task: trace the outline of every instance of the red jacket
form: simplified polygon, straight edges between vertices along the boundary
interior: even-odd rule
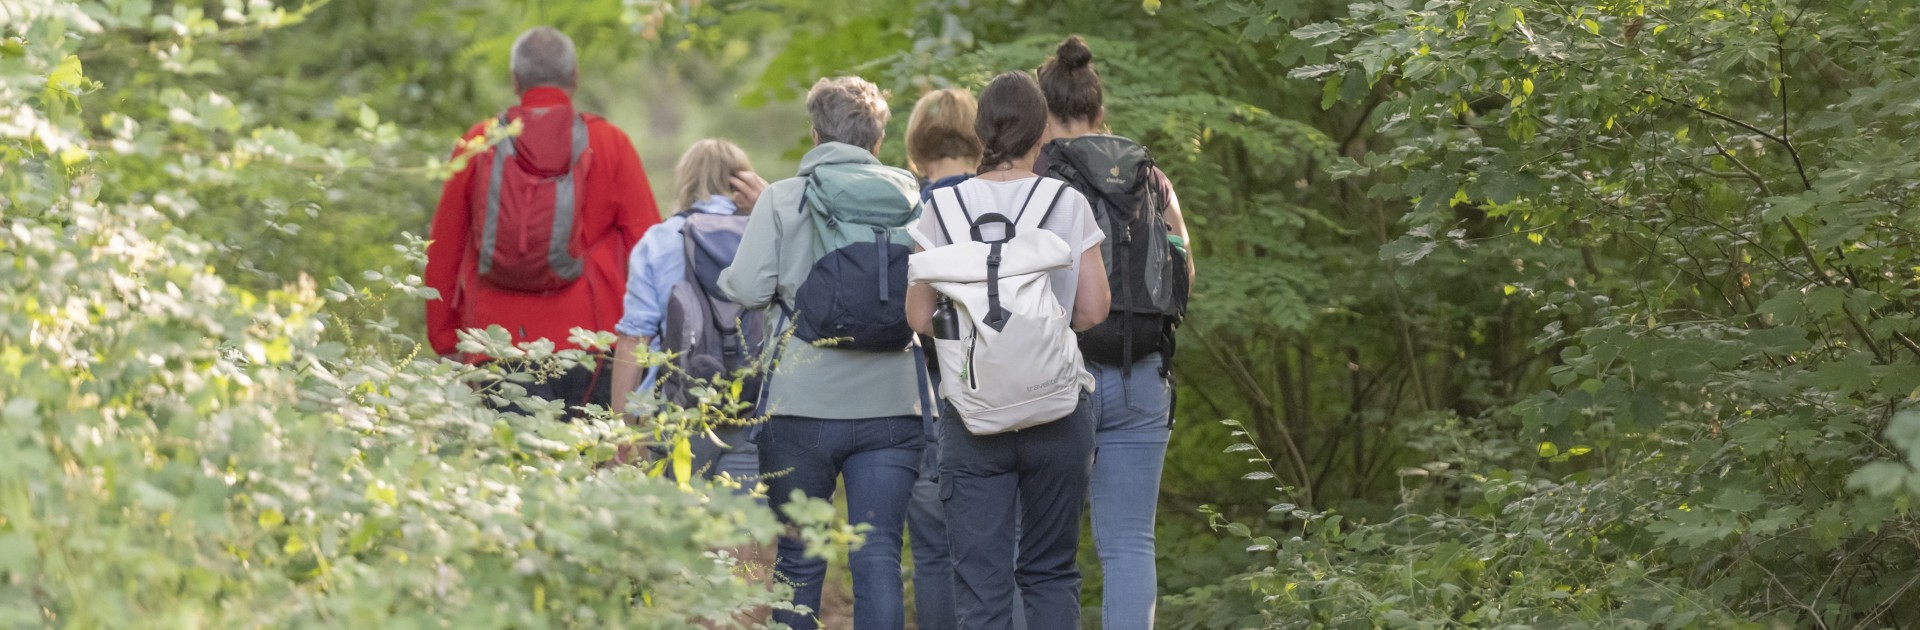
[[[527,293],[498,289],[477,280],[477,251],[470,235],[474,208],[469,199],[473,176],[485,177],[478,158],[446,182],[432,223],[424,283],[439,291],[441,298],[426,302],[426,326],[430,345],[443,356],[456,356],[457,330],[500,325],[511,333],[516,343],[545,337],[560,348],[577,347],[567,341],[572,327],[601,331],[612,330],[622,314],[628,254],[647,229],[661,220],[644,169],[628,135],[597,116],[585,115],[592,157],[582,181],[584,201],[576,216],[585,237],[584,270],[580,278],[564,288],[546,293]],[[571,106],[571,99],[564,91],[547,86],[527,90],[520,99],[523,108]],[[484,122],[471,128],[462,139],[478,137],[484,133]]]

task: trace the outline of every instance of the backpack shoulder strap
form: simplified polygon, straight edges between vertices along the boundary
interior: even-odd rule
[[[1065,183],[1055,178],[1042,176],[1038,178],[1016,220],[1015,229],[1017,234],[1040,229],[1051,215],[1065,187]]]
[[[486,182],[483,224],[479,234],[477,272],[482,275],[490,274],[492,268],[494,253],[498,239],[499,222],[505,162],[514,152],[513,137],[500,139],[492,145]],[[502,126],[510,124],[509,115],[504,111],[497,117]]]
[[[951,232],[946,225],[942,215],[939,211],[937,200],[938,190],[933,190],[928,192],[922,206],[922,214],[930,213],[934,223],[939,229],[941,234],[947,243],[951,244],[953,240]]]
[[[812,189],[817,186],[816,178],[817,174],[809,174],[801,185],[801,192],[796,213],[803,217],[808,215],[808,211]]]
[[[943,233],[947,238],[949,245],[963,240],[954,236],[967,237],[970,233],[973,220],[963,198],[959,193],[958,186],[935,189],[930,207],[933,208]],[[943,212],[939,210],[940,205],[948,205],[949,212]],[[956,207],[960,211],[957,213],[950,211]]]
[[[506,158],[515,155],[514,137],[500,137],[490,147],[492,155],[492,170],[490,181],[497,185],[501,176],[501,168]],[[503,112],[497,116],[497,123],[503,129],[512,123],[508,112]],[[497,199],[490,199],[490,203],[497,203]]]
[[[682,255],[684,267],[682,282],[692,282],[697,287],[699,283],[696,271],[697,250],[698,246],[691,219],[699,213],[690,210],[688,215],[682,218],[679,233],[683,247]]]
[[[583,155],[589,149],[590,139],[586,118],[582,116],[576,116],[571,129],[572,141],[568,172],[569,178],[573,173],[574,167],[578,165]]]

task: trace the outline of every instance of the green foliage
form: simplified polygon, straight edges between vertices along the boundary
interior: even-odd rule
[[[678,114],[656,97],[681,90],[710,105],[790,103],[819,75],[856,72],[889,87],[898,113],[929,87],[977,86],[997,71],[1036,67],[1066,33],[1088,35],[1108,86],[1109,126],[1152,146],[1191,220],[1201,281],[1177,366],[1182,402],[1162,499],[1160,624],[1171,627],[1889,627],[1919,609],[1920,420],[1907,404],[1920,380],[1914,228],[1920,10],[1903,1],[1667,0],[1569,4],[1532,0],[1099,2],[729,2],[403,3],[342,0],[314,9],[264,3],[28,2],[0,35],[0,211],[7,215],[0,328],[0,467],[0,614],[18,624],[402,625],[468,614],[485,626],[682,624],[778,597],[734,580],[720,547],[771,536],[771,522],[727,495],[708,498],[597,464],[633,432],[605,421],[559,425],[486,411],[481,396],[518,397],[497,373],[418,359],[405,329],[420,296],[413,255],[451,135],[496,108],[499,68],[517,25],[556,22],[605,62],[644,52],[675,81],[645,98],[650,122]],[[661,413],[650,437],[666,443],[737,413],[721,386],[704,405]],[[580,357],[478,335],[468,342],[557,367]],[[797,120],[766,114],[760,146],[799,149],[806,137]],[[842,523],[810,535],[827,544],[856,537]],[[816,503],[796,512],[824,526],[833,513]],[[617,107],[627,94],[582,92]]]
[[[1279,626],[1303,617],[1331,625],[1646,625],[1881,626],[1920,605],[1908,579],[1918,561],[1906,464],[1873,461],[1899,454],[1876,440],[1913,394],[1920,347],[1911,340],[1911,238],[1912,112],[1888,105],[1913,98],[1915,10],[1905,3],[1745,4],[1704,1],[1583,5],[1505,1],[1355,4],[1346,17],[1299,26],[1294,38],[1338,50],[1327,63],[1296,68],[1296,77],[1370,86],[1366,94],[1341,96],[1367,109],[1375,149],[1330,170],[1377,204],[1405,204],[1402,236],[1380,251],[1412,277],[1450,279],[1471,268],[1481,290],[1537,315],[1531,348],[1552,363],[1510,403],[1430,427],[1412,445],[1444,467],[1403,470],[1409,487],[1392,519],[1332,526],[1336,514],[1310,513],[1286,526],[1304,530],[1248,580],[1272,597],[1268,609]],[[1912,437],[1906,421],[1887,432],[1898,446]],[[1301,579],[1302,574],[1346,576],[1341,584]],[[1442,441],[1481,445],[1463,453]]]
[[[1155,148],[1194,224],[1201,280],[1179,367],[1184,414],[1247,418],[1229,427],[1183,425],[1170,456],[1165,502],[1176,509],[1214,503],[1213,524],[1248,547],[1255,564],[1235,585],[1193,579],[1175,562],[1162,584],[1180,586],[1165,604],[1187,626],[1438,627],[1442,626],[1883,627],[1918,607],[1911,462],[1912,420],[1893,421],[1920,382],[1915,326],[1911,183],[1915,173],[1916,9],[1904,2],[1766,3],[1684,0],[1592,4],[1499,0],[1355,3],[1268,0],[1159,6],[1124,3],[911,3],[910,50],[848,63],[833,51],[784,49],[830,71],[859,71],[894,88],[898,109],[928,86],[976,85],[996,71],[1034,67],[1067,32],[1088,34],[1108,84],[1110,126]],[[841,7],[786,5],[801,25]],[[1257,484],[1235,483],[1252,454]]]
[[[217,17],[180,4],[155,14],[149,2],[41,3],[10,4],[0,63],[0,189],[5,191],[0,251],[0,478],[0,625],[106,627],[681,627],[728,618],[785,600],[787,587],[751,581],[728,548],[769,542],[780,529],[770,513],[728,490],[668,483],[636,467],[611,465],[616,449],[637,439],[634,431],[605,410],[562,424],[560,405],[528,398],[520,382],[588,360],[586,353],[540,342],[511,347],[500,330],[466,333],[463,346],[528,367],[516,374],[429,358],[395,323],[386,305],[430,297],[418,280],[420,242],[343,233],[321,241],[377,248],[393,266],[346,279],[251,273],[269,267],[296,270],[273,223],[275,210],[301,206],[346,220],[381,216],[383,187],[360,188],[359,172],[381,169],[391,187],[426,186],[446,166],[396,140],[405,133],[363,104],[313,124],[248,92],[211,89],[200,80],[223,72],[221,48],[240,46],[313,15],[263,2],[226,2]],[[815,518],[801,520],[812,537],[857,541],[852,531]],[[696,426],[662,424],[654,438],[681,444]],[[576,330],[576,342],[604,348],[609,335]],[[237,228],[241,216],[265,216],[266,232]],[[488,403],[515,403],[527,414],[497,413]],[[720,399],[700,410],[738,410]]]

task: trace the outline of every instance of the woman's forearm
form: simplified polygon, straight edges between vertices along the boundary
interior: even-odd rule
[[[905,307],[909,325],[918,334],[932,336],[932,320],[938,293],[928,284],[915,284],[908,288],[906,303]]]
[[[624,416],[627,403],[628,395],[638,389],[644,369],[636,359],[637,350],[650,346],[650,338],[621,335],[616,343],[611,384],[611,403],[615,410]]]

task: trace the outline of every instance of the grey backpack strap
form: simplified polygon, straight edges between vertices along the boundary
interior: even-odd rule
[[[682,281],[698,283],[699,279],[696,272],[697,250],[698,244],[694,232],[693,217],[698,213],[690,209],[685,211],[686,215],[682,219],[679,232],[683,245],[683,263],[684,267]]]
[[[484,221],[481,238],[477,273],[483,277],[490,273],[497,239],[498,223],[502,191],[504,166],[507,157],[514,154],[513,138],[508,137],[495,144],[492,150],[493,158],[490,162],[484,213]],[[504,111],[497,119],[500,126],[505,127],[512,122]]]
[[[555,189],[555,208],[552,238],[549,244],[548,262],[555,274],[563,278],[576,278],[582,273],[583,262],[570,254],[569,248],[576,211],[575,202],[576,172],[582,156],[588,148],[589,137],[584,117],[576,116],[572,129],[572,149],[567,173],[557,179]]]

